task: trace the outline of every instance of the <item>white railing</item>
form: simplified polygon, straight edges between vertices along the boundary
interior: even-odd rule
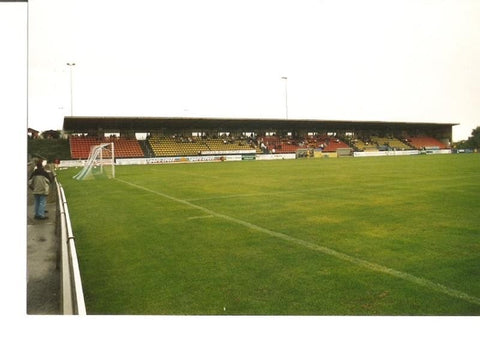
[[[61,260],[61,306],[63,315],[86,315],[86,310],[77,255],[75,245],[74,237],[70,220],[68,207],[64,191],[61,185],[56,181],[58,197],[59,222],[61,247],[60,246]]]

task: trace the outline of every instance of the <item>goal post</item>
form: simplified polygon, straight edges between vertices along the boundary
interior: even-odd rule
[[[81,180],[95,178],[115,178],[115,159],[114,142],[97,145],[91,147],[89,156],[84,166],[80,172],[76,174],[73,178],[77,180]]]

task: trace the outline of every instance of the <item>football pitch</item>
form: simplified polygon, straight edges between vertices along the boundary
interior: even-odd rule
[[[98,179],[78,181],[71,178],[79,169],[59,170],[58,177],[66,193],[77,249],[87,310],[88,314],[171,315],[480,315],[480,154],[460,155],[428,155],[401,157],[318,159],[156,165],[116,166],[116,179]]]

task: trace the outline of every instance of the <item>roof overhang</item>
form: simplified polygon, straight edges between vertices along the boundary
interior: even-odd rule
[[[283,119],[227,118],[192,118],[170,117],[75,117],[64,117],[63,130],[70,133],[81,132],[96,131],[113,132],[124,131],[147,132],[158,130],[235,130],[253,131],[254,130],[309,130],[313,131],[320,130],[349,130],[372,129],[401,129],[426,128],[451,127],[459,124],[453,123],[400,122],[366,121],[349,121],[294,119]]]

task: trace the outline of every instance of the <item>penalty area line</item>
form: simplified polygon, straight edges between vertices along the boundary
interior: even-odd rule
[[[351,256],[333,249],[302,240],[282,233],[267,229],[251,223],[223,214],[214,211],[182,199],[177,198],[164,193],[153,190],[127,181],[116,178],[115,180],[131,186],[163,197],[176,202],[202,211],[209,215],[227,220],[234,223],[242,225],[252,230],[269,235],[269,236],[283,240],[336,258],[370,270],[386,274],[444,294],[456,298],[469,302],[473,304],[480,305],[480,298],[468,294],[463,292],[426,279],[412,275],[408,273],[392,269],[388,267]]]

